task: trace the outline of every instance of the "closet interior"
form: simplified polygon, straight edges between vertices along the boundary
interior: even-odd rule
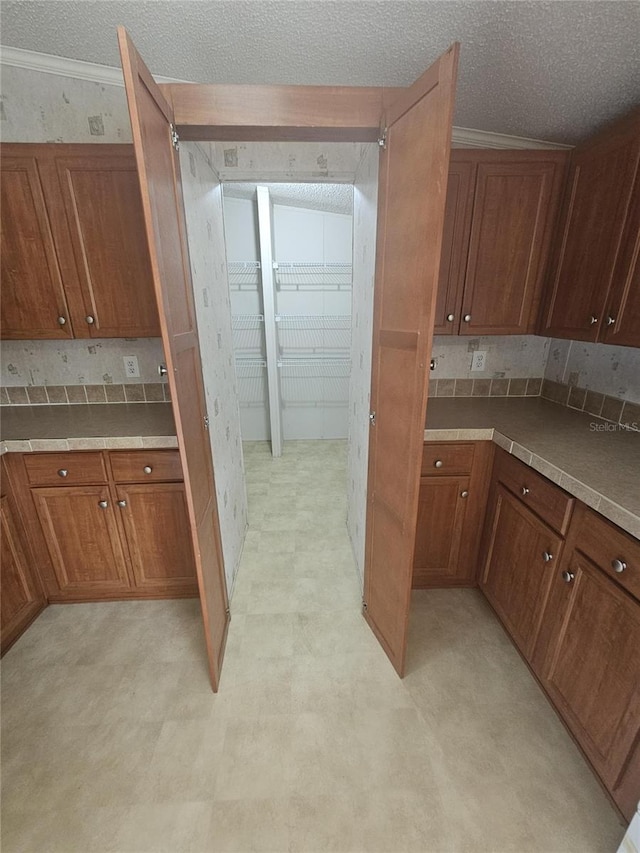
[[[274,457],[282,454],[282,441],[306,439],[347,439],[351,343],[353,277],[353,185],[324,183],[231,183],[223,183],[224,218],[235,362],[243,441],[270,441]]]

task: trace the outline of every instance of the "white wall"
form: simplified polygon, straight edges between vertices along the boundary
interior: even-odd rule
[[[349,399],[348,486],[348,511],[347,524],[359,573],[364,578],[365,533],[366,525],[368,452],[369,442],[369,411],[371,376],[376,235],[379,149],[375,143],[361,146],[362,154],[354,185],[353,255],[352,363]]]
[[[239,564],[248,522],[244,467],[232,341],[231,318],[222,205],[222,187],[202,148],[196,143],[180,143],[180,157],[189,249],[208,415],[210,419],[210,437],[227,585],[231,591]]]

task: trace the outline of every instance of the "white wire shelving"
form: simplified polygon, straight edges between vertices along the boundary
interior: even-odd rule
[[[275,285],[278,290],[352,290],[352,263],[316,263],[276,262],[274,266]]]

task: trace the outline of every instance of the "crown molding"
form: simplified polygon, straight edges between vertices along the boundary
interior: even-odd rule
[[[42,73],[77,79],[107,85],[125,87],[121,68],[97,64],[23,49],[0,45],[0,64],[36,71]],[[190,82],[174,78],[164,77],[154,75],[157,82],[162,83]]]
[[[570,149],[574,146],[565,144],[530,138],[454,126],[452,130],[452,143],[456,146],[467,148],[500,149]]]
[[[123,87],[124,83],[121,68],[108,66],[7,46],[0,46],[0,63],[9,66],[107,85]],[[453,126],[452,141],[454,145],[467,148],[518,149],[567,149],[573,146],[540,140]],[[156,81],[160,83],[190,82],[167,77],[155,76]]]

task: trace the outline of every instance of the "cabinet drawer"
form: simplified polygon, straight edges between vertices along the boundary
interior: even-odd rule
[[[34,453],[24,454],[24,459],[29,485],[54,486],[97,484],[108,482],[103,456],[100,452],[92,452],[74,451],[66,453]]]
[[[501,452],[497,459],[497,479],[519,498],[524,504],[528,506],[542,519],[554,529],[562,534],[566,532],[575,500],[559,487],[535,471],[531,468],[505,452]]]
[[[158,481],[181,481],[183,477],[179,453],[177,450],[159,450],[155,451],[122,451],[109,453],[113,477],[116,482],[125,482],[140,483]]]
[[[597,513],[585,508],[581,514],[578,524],[575,547],[640,601],[640,542],[622,531]]]
[[[422,475],[466,475],[471,473],[475,448],[473,443],[437,442],[425,442],[423,446],[422,465]]]

